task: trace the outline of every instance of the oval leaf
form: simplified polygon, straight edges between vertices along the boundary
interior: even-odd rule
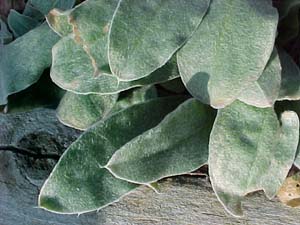
[[[171,57],[191,36],[200,23],[208,8],[210,0],[148,0],[144,1],[136,0],[121,0],[114,16],[111,27],[109,39],[109,60],[112,73],[117,76],[122,80],[130,81],[139,79],[147,76],[157,69],[164,65]]]
[[[126,180],[134,183],[147,184],[155,182],[165,177],[187,173],[193,171],[207,163],[208,153],[208,140],[214,117],[214,114],[212,110],[198,102],[198,100],[192,99],[182,104],[174,111],[167,116],[160,124],[137,137],[120,148],[111,158],[106,167],[118,178]]]
[[[229,212],[235,216],[242,216],[241,200],[247,193],[259,190],[263,190],[269,198],[273,198],[284,181],[293,163],[297,148],[299,136],[299,120],[297,114],[291,111],[283,113],[281,117],[281,128],[273,108],[257,108],[238,101],[219,111],[210,137],[209,152],[209,173],[213,188],[220,201]]]
[[[238,97],[242,90],[246,89],[253,81],[257,80],[262,73],[265,67],[273,49],[277,26],[278,16],[276,9],[272,7],[271,0],[238,0],[225,4],[223,0],[212,0],[210,9],[195,33],[183,48],[178,53],[178,62],[180,74],[187,88],[193,96],[199,99],[204,103],[209,104],[216,108],[222,108],[231,103]]]
[[[85,130],[98,121],[104,119],[108,117],[112,114],[129,107],[135,104],[141,103],[156,97],[156,91],[155,87],[146,86],[146,87],[136,89],[126,96],[118,101],[118,94],[110,95],[95,95],[97,94],[83,95],[75,94],[71,92],[67,92],[64,96],[59,105],[57,111],[57,115],[60,121],[64,124],[71,127],[81,130]]]
[[[81,213],[98,209],[112,203],[138,186],[118,179],[111,175],[104,167],[113,154],[125,144],[138,135],[158,124],[169,112],[175,109],[178,104],[184,100],[179,97],[171,97],[169,98],[162,98],[135,105],[131,107],[113,115],[107,119],[99,122],[80,136],[78,140],[71,145],[64,154],[45,183],[41,191],[39,198],[39,204],[41,207],[54,212],[65,213]],[[145,115],[147,115],[147,119],[145,121]]]
[[[27,33],[13,42],[0,49],[0,105],[7,104],[7,96],[20,91],[23,90],[37,81],[45,69],[51,65],[51,51],[52,47],[60,38],[49,28],[47,24],[44,24]]]

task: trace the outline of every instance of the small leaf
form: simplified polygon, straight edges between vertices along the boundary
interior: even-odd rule
[[[176,97],[162,98],[135,105],[131,107],[113,115],[107,119],[99,122],[80,136],[78,140],[71,145],[64,154],[45,183],[41,191],[39,198],[39,205],[48,210],[61,213],[79,213],[96,210],[114,202],[138,186],[118,179],[111,175],[104,167],[115,151],[116,151],[133,138],[156,125],[184,99]],[[147,119],[145,121],[145,115],[147,115]]]
[[[179,70],[183,81],[192,95],[200,100],[204,103],[209,104],[215,108],[222,108],[232,103],[239,95],[246,88],[261,75],[269,59],[273,49],[276,33],[278,19],[278,15],[276,9],[272,7],[271,0],[245,0],[231,1],[226,5],[223,0],[212,0],[210,8],[196,32],[183,48],[177,54]]]
[[[279,94],[281,81],[281,66],[279,57],[276,49],[275,48],[265,69],[259,79],[251,84],[242,92],[238,98],[239,100],[244,102],[250,105],[263,108],[268,107],[272,107],[277,99]]]
[[[286,205],[292,207],[299,207],[300,205],[300,174],[298,173],[295,174],[289,177],[287,177],[277,194],[278,197],[281,202]]]
[[[279,95],[278,100],[299,100],[300,98],[300,71],[298,66],[290,56],[282,49],[279,50],[279,55],[281,62],[282,67],[282,71],[281,86]]]
[[[36,27],[40,24],[40,22],[25,15],[21,14],[14,10],[11,10],[9,15],[8,16],[8,24],[10,28],[13,32],[15,38],[19,37],[23,35]]]
[[[22,112],[32,110],[36,108],[47,108],[56,109],[59,103],[65,92],[65,91],[57,87],[51,80],[49,76],[48,71],[46,71],[37,82],[28,88],[22,91],[12,95],[8,97],[8,102],[6,106],[7,113],[11,113]]]
[[[207,163],[208,153],[208,140],[214,117],[213,111],[200,103],[196,99],[191,99],[182,104],[174,111],[164,118],[165,119],[155,127],[138,136],[120,148],[111,158],[106,167],[118,178],[126,180],[134,183],[147,184],[155,182],[165,177],[183,174],[193,171]]]
[[[236,101],[233,104],[219,111],[210,137],[209,152],[209,173],[213,188],[220,201],[228,211],[230,213],[235,216],[242,216],[241,202],[244,196],[250,192],[259,190],[263,190],[269,198],[273,198],[276,194],[287,175],[293,163],[297,148],[299,136],[299,120],[297,114],[291,111],[285,112],[281,115],[281,128],[273,108],[258,108]]]
[[[188,1],[182,0],[149,0],[145,1],[135,0],[121,0],[114,16],[111,27],[109,41],[109,56],[110,66],[113,74],[117,76],[122,80],[130,81],[139,79],[147,76],[157,69],[164,65],[179,48],[189,39],[200,23],[209,6],[209,0],[192,0]]]
[[[46,0],[28,0],[30,1],[28,2],[45,15],[46,15],[50,12],[49,11],[55,8],[63,10],[65,10],[69,9],[73,7],[75,3],[75,0],[50,0],[44,1]]]
[[[0,19],[0,46],[7,44],[13,40],[13,36],[12,35],[8,29],[6,23]]]
[[[61,101],[57,110],[57,115],[60,121],[66,125],[80,130],[86,130],[95,123],[108,117],[112,114],[129,107],[135,104],[141,103],[156,97],[156,91],[154,87],[147,86],[142,88],[138,88],[132,91],[126,96],[119,100],[118,99],[118,94],[108,95],[95,95],[97,94],[83,95],[75,94],[71,92],[66,93]]]
[[[71,127],[81,130],[85,130],[96,122],[107,116],[116,103],[118,96],[117,94],[111,95],[98,95],[94,94],[88,95],[81,95],[70,92],[67,92],[61,101],[57,110],[57,115],[60,121],[64,124]]]
[[[21,91],[34,83],[39,79],[45,68],[49,67],[51,63],[51,47],[58,41],[59,37],[49,28],[47,24],[44,24],[27,33],[13,42],[0,49],[0,105],[6,104],[8,95]]]

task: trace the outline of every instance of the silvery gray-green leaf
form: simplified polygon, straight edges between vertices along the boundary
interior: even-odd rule
[[[277,27],[278,15],[276,9],[272,7],[272,0],[236,0],[223,2],[223,0],[212,0],[209,11],[193,36],[181,50],[177,54],[179,69],[182,79],[190,93],[204,103],[209,104],[215,108],[222,108],[230,104],[237,98],[241,92],[261,75],[268,61],[273,49]]]
[[[300,101],[280,101],[276,103],[275,108],[276,112],[279,114],[285,111],[292,111],[296,112],[299,118],[300,118]],[[297,152],[294,163],[296,167],[300,168],[300,142],[298,143]]]
[[[110,204],[137,187],[136,185],[118,179],[111,175],[104,167],[115,151],[116,151],[132,139],[147,130],[157,125],[170,111],[174,110],[184,99],[175,97],[169,98],[162,98],[135,105],[111,116],[104,121],[100,121],[80,136],[66,151],[43,186],[39,198],[39,206],[48,210],[61,213],[79,213],[96,210]],[[147,119],[144,118],[147,114]]]
[[[52,49],[53,59],[51,73],[52,80],[63,89],[73,92],[83,94],[102,94],[104,95],[117,93],[135,87],[158,83],[173,79],[179,76],[176,63],[174,60],[170,62],[147,77],[139,80],[126,82],[127,81],[119,81],[117,77],[107,73],[105,73],[95,76],[95,69],[92,64],[89,56],[80,44],[77,44],[72,36],[68,36],[61,39]]]
[[[0,46],[6,44],[7,44],[13,40],[13,36],[12,35],[8,29],[6,23],[0,19]]]
[[[139,79],[147,76],[157,69],[163,66],[180,47],[189,39],[200,23],[208,8],[210,0],[191,0],[187,1],[183,0],[121,0],[115,13],[111,26],[109,40],[109,62],[112,73],[122,80],[130,81]]]
[[[108,63],[107,52],[108,32],[113,13],[118,3],[117,0],[108,2],[103,0],[88,0],[79,5],[70,12],[67,13],[69,18],[68,20],[71,24],[73,28],[73,32],[61,40],[53,49],[53,63],[51,72],[51,76],[55,83],[64,89],[77,93],[86,94],[110,94],[117,93],[135,87],[165,81],[179,76],[177,70],[175,63],[169,64],[160,70],[155,72],[145,79],[129,82],[120,81],[116,76],[110,74],[110,69]],[[47,20],[57,32],[66,34],[68,32],[61,32],[61,30],[69,30],[67,22],[59,21],[59,15],[54,16]],[[58,21],[57,25],[50,21]],[[78,57],[73,57],[75,55]]]
[[[106,166],[116,177],[134,183],[146,184],[155,182],[165,177],[183,174],[193,171],[207,163],[208,153],[208,144],[210,131],[213,123],[214,116],[214,112],[206,106],[205,106],[195,99],[191,99],[182,104],[175,110],[165,117],[165,119],[155,127],[138,136],[120,148],[112,157]]]
[[[294,61],[291,56],[290,56],[282,49],[279,50],[279,55],[281,62],[282,67],[282,71],[281,86],[279,95],[278,100],[299,100],[300,98],[300,71],[298,66]]]
[[[276,48],[272,54],[267,65],[262,74],[257,81],[255,81],[248,86],[240,95],[238,98],[239,100],[251,105],[264,108],[267,107],[272,107],[277,99],[279,94],[281,81],[281,66],[279,57]]]
[[[68,126],[73,127],[80,130],[85,130],[96,122],[107,116],[110,111],[114,106],[118,98],[118,94],[108,95],[98,95],[94,94],[86,95],[81,95],[70,92],[67,92],[62,99],[58,107],[57,111],[57,115],[60,121],[64,124]]]
[[[50,10],[54,8],[65,10],[69,9],[73,7],[75,3],[75,0],[29,0],[29,3],[45,15],[47,15]]]
[[[147,87],[138,88],[130,93],[122,99],[118,100],[118,94],[106,95],[99,95],[95,94],[85,95],[76,94],[71,92],[67,92],[64,96],[59,105],[57,111],[57,115],[60,121],[66,125],[81,130],[85,130],[98,121],[106,118],[112,114],[121,110],[156,97],[156,91],[154,87]]]
[[[25,15],[21,14],[18,12],[14,10],[11,10],[9,16],[8,14],[7,22],[14,35],[15,38],[19,37],[23,35],[36,27],[40,24],[40,22]]]
[[[34,83],[38,80],[45,69],[51,65],[51,47],[58,41],[59,37],[49,28],[47,24],[43,24],[22,36],[11,43],[0,48],[0,105],[6,104],[8,95],[21,91]]]
[[[236,101],[229,106],[219,111],[211,133],[209,147],[209,173],[213,188],[219,200],[230,213],[236,216],[242,216],[241,202],[243,198],[247,193],[259,190],[263,190],[269,198],[273,198],[277,192],[287,175],[293,163],[297,148],[299,136],[299,120],[297,114],[291,111],[285,112],[281,115],[281,127],[273,108],[259,108],[245,104],[239,101]]]

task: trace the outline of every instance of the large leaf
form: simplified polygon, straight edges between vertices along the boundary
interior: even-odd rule
[[[280,89],[281,79],[281,66],[279,57],[276,48],[272,54],[266,67],[259,79],[248,86],[241,94],[238,99],[248,104],[258,107],[272,107],[278,97]]]
[[[213,123],[214,115],[213,111],[200,103],[195,99],[191,99],[182,104],[174,111],[167,116],[160,124],[137,137],[120,148],[112,157],[106,167],[117,177],[135,183],[146,184],[155,182],[165,177],[182,174],[193,171],[207,163],[208,153],[208,144],[210,131]]]
[[[232,0],[226,3],[222,0],[212,0],[210,9],[195,33],[183,48],[178,53],[178,62],[180,74],[187,88],[193,96],[205,103],[209,104],[216,108],[222,108],[231,103],[238,97],[242,90],[246,89],[251,83],[259,78],[265,67],[273,49],[277,25],[278,17],[277,11],[272,7],[271,0]]]
[[[8,95],[21,91],[37,81],[40,77],[45,68],[49,67],[51,63],[51,47],[58,41],[59,37],[49,28],[47,24],[44,24],[27,33],[13,42],[0,49],[0,105],[6,104]]]
[[[209,152],[209,173],[213,188],[220,201],[231,214],[238,216],[242,216],[241,203],[243,196],[250,192],[259,190],[263,190],[269,198],[273,198],[276,194],[288,173],[293,163],[298,143],[299,135],[299,120],[297,114],[293,112],[284,112],[281,116],[281,128],[273,108],[257,108],[238,101],[219,111],[210,137]]]
[[[298,66],[294,61],[291,56],[290,56],[282,49],[280,49],[279,54],[281,62],[282,67],[282,71],[281,86],[279,95],[278,100],[299,100],[300,98],[300,71]]]
[[[14,10],[11,10],[9,15],[8,16],[8,21],[7,21],[10,28],[12,30],[15,37],[16,38],[23,35],[31,30],[41,23],[40,22],[28,16],[21,14]]]
[[[63,213],[80,213],[95,210],[105,206],[117,200],[125,194],[134,189],[136,185],[118,179],[111,175],[104,167],[113,154],[125,144],[138,135],[158,124],[169,112],[175,109],[178,104],[182,101],[182,98],[162,98],[135,105],[131,107],[113,115],[107,119],[99,122],[94,126],[88,130],[75,142],[69,147],[60,160],[49,177],[41,190],[39,201],[39,205],[48,210]],[[147,115],[147,119],[145,121],[145,115]]]
[[[182,0],[147,0],[143,1],[137,0],[121,0],[114,16],[111,27],[109,41],[109,56],[110,66],[113,74],[118,76],[122,80],[136,80],[147,76],[157,69],[164,65],[171,57],[191,36],[200,23],[208,8],[210,0],[192,0],[188,1]]]

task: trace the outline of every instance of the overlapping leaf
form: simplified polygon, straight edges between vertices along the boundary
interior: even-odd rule
[[[2,20],[0,18],[0,46],[6,44],[7,44],[13,40],[13,36],[12,35],[8,29],[6,23]]]
[[[63,213],[80,213],[98,209],[107,205],[115,201],[125,194],[137,187],[136,185],[118,179],[111,175],[104,167],[113,154],[125,144],[145,131],[155,126],[171,111],[175,109],[178,104],[184,100],[179,97],[171,97],[169,98],[162,98],[135,105],[131,107],[113,115],[107,119],[99,122],[87,131],[75,142],[66,151],[42,188],[39,199],[39,205],[44,208],[51,211]],[[147,119],[144,118],[147,114]]]
[[[48,1],[42,0],[29,0],[29,3],[45,15],[47,15],[51,9],[57,8],[58,9],[65,10],[69,9],[73,7],[75,3],[75,0],[46,0]]]
[[[58,41],[59,37],[49,28],[47,24],[44,24],[27,33],[13,42],[0,49],[0,105],[6,104],[8,95],[21,91],[37,81],[39,79],[45,68],[49,67],[51,63],[51,47]]]
[[[14,10],[11,10],[9,15],[8,18],[8,24],[10,28],[13,32],[15,38],[19,37],[28,32],[40,24],[40,22],[28,16],[21,14]]]
[[[117,177],[135,183],[146,184],[155,182],[165,177],[183,174],[194,170],[200,167],[207,162],[208,154],[208,143],[210,131],[213,123],[214,115],[213,111],[200,103],[195,99],[188,100],[171,113],[160,123],[155,127],[147,131],[121,147],[112,157],[106,167]]]
[[[272,54],[267,65],[259,79],[251,84],[242,92],[238,98],[239,100],[251,105],[258,107],[272,107],[278,97],[280,89],[281,79],[281,66],[279,57],[276,48]]]
[[[279,54],[281,62],[282,67],[282,71],[281,86],[279,95],[278,100],[299,100],[300,98],[300,71],[298,66],[290,56],[282,49],[280,49]]]
[[[178,53],[178,63],[181,76],[187,88],[193,96],[199,99],[203,102],[211,105],[216,108],[222,108],[231,103],[238,97],[242,90],[246,89],[251,83],[259,78],[265,67],[273,49],[278,19],[277,11],[272,7],[271,0],[244,0],[225,2],[222,0],[212,0],[210,9],[195,33],[183,48]]]
[[[120,81],[116,76],[110,74],[110,69],[108,63],[107,52],[108,32],[112,17],[118,2],[116,0],[108,2],[103,0],[89,0],[76,7],[74,10],[63,15],[59,14],[49,16],[48,20],[52,27],[64,35],[68,33],[70,21],[74,32],[63,38],[53,49],[53,63],[51,72],[51,76],[54,82],[64,89],[77,93],[86,94],[110,94],[117,93],[135,87],[164,81],[175,78],[179,76],[177,71],[176,62],[172,62],[152,74],[146,78],[129,82]],[[68,16],[68,21],[64,16]]]
[[[285,112],[281,115],[281,128],[273,108],[257,108],[235,100],[233,104],[219,111],[210,137],[209,152],[209,173],[213,188],[218,197],[221,202],[230,213],[236,216],[242,215],[241,204],[243,196],[250,192],[259,190],[263,190],[269,198],[274,197],[279,189],[293,163],[297,148],[299,136],[299,120],[297,114],[291,111]]]
[[[131,106],[132,105],[140,103],[155,97],[156,96],[154,87],[149,87],[145,86],[147,87],[137,89],[132,91],[129,95],[118,101],[118,94],[108,95],[95,95],[97,94],[83,95],[76,94],[69,92],[67,92],[61,101],[59,106],[57,110],[57,115],[61,122],[67,125],[81,130],[85,130],[98,121],[103,119],[107,117],[111,114]],[[155,92],[153,97],[152,92]]]
[[[110,66],[113,74],[117,76],[122,80],[136,80],[147,76],[157,69],[164,65],[179,48],[189,39],[200,23],[208,8],[210,0],[192,0],[188,1],[182,0],[148,0],[144,1],[136,0],[121,0],[114,16],[111,27],[109,41],[109,56]]]

